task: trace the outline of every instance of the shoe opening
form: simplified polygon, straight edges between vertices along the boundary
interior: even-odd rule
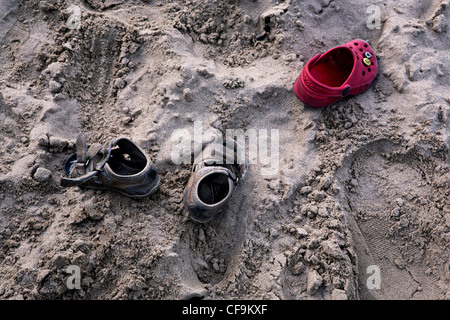
[[[119,140],[117,143],[117,147],[111,150],[111,156],[108,163],[113,172],[119,175],[131,175],[136,174],[140,172],[145,168],[147,164],[147,160],[144,154],[133,144],[127,140]]]
[[[319,62],[315,65],[311,66],[309,70],[312,77],[322,84],[332,87],[340,87],[347,80],[350,75],[353,68],[354,63],[354,59],[351,51],[344,48],[341,48],[331,52],[327,55],[321,58]]]
[[[222,173],[214,173],[207,176],[199,182],[198,191],[198,196],[202,202],[211,205],[218,203],[224,199],[225,199],[229,192],[229,187],[228,176]]]

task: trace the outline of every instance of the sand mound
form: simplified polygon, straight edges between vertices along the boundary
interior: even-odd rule
[[[236,1],[48,0],[19,2],[8,0],[0,2],[0,277],[0,299],[257,299],[449,299],[450,165],[449,157],[450,97],[448,91],[449,1],[392,1],[371,3],[381,10],[381,29],[367,28],[368,9],[357,1]],[[269,140],[279,134],[279,156],[277,165],[256,160],[225,211],[204,226],[190,221],[182,208],[182,194],[191,170],[190,165],[173,163],[174,134],[180,130],[190,136],[213,129],[224,132],[228,129],[250,130]],[[89,132],[89,143],[104,142],[119,136],[128,136],[149,154],[161,173],[160,191],[145,199],[135,201],[113,192],[61,188],[58,184],[64,162],[74,151],[75,136],[82,131]],[[323,109],[306,108],[295,96],[291,87],[305,62],[316,54],[355,38],[367,39],[379,57],[380,72],[370,90]],[[81,268],[81,289],[68,289],[69,265]],[[367,285],[372,265],[380,270],[380,289]]]

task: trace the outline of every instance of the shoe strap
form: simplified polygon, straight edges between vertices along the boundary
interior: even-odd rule
[[[87,133],[82,133],[77,136],[76,145],[76,149],[77,161],[72,168],[71,171],[78,170],[85,173],[75,178],[67,177],[61,177],[60,181],[60,185],[64,187],[76,186],[84,183],[97,176],[97,174],[103,171],[104,166],[110,158],[112,148],[115,144],[115,139],[105,145],[104,147],[98,143],[93,144],[88,150],[87,147]],[[96,163],[91,163],[94,159],[102,150],[102,158]]]
[[[77,163],[82,163],[86,164],[96,156],[102,148],[102,145],[97,143],[93,144],[88,150],[87,145],[87,135],[86,133],[82,133],[77,136],[76,143],[76,147]]]
[[[116,140],[111,140],[110,142],[105,144],[102,151],[102,159],[98,162],[95,165],[95,169],[93,169],[97,171],[101,171],[104,169],[103,168],[109,159],[111,155],[111,151],[112,149],[115,145]],[[97,154],[101,149],[101,145],[97,146],[98,149]]]
[[[84,163],[87,161],[87,133],[81,133],[77,136],[76,141],[76,146],[77,162]]]
[[[95,177],[99,172],[100,171],[92,171],[90,172],[77,178],[73,178],[61,177],[60,180],[60,185],[63,187],[77,186],[82,184]]]

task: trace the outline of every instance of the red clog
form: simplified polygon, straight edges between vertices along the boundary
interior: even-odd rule
[[[368,89],[373,82],[377,74],[378,69],[377,60],[374,52],[368,43],[360,39],[356,39],[348,42],[342,46],[338,46],[329,50],[323,54],[318,54],[307,62],[294,84],[293,89],[297,97],[307,106],[320,108],[333,104],[348,95],[355,95]]]

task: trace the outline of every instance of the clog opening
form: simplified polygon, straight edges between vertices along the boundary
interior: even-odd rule
[[[328,54],[321,58],[319,62],[310,67],[309,71],[312,77],[319,82],[330,87],[340,87],[347,80],[350,75],[353,68],[354,62],[353,54],[351,53],[350,49],[343,48],[339,48],[328,53]]]

